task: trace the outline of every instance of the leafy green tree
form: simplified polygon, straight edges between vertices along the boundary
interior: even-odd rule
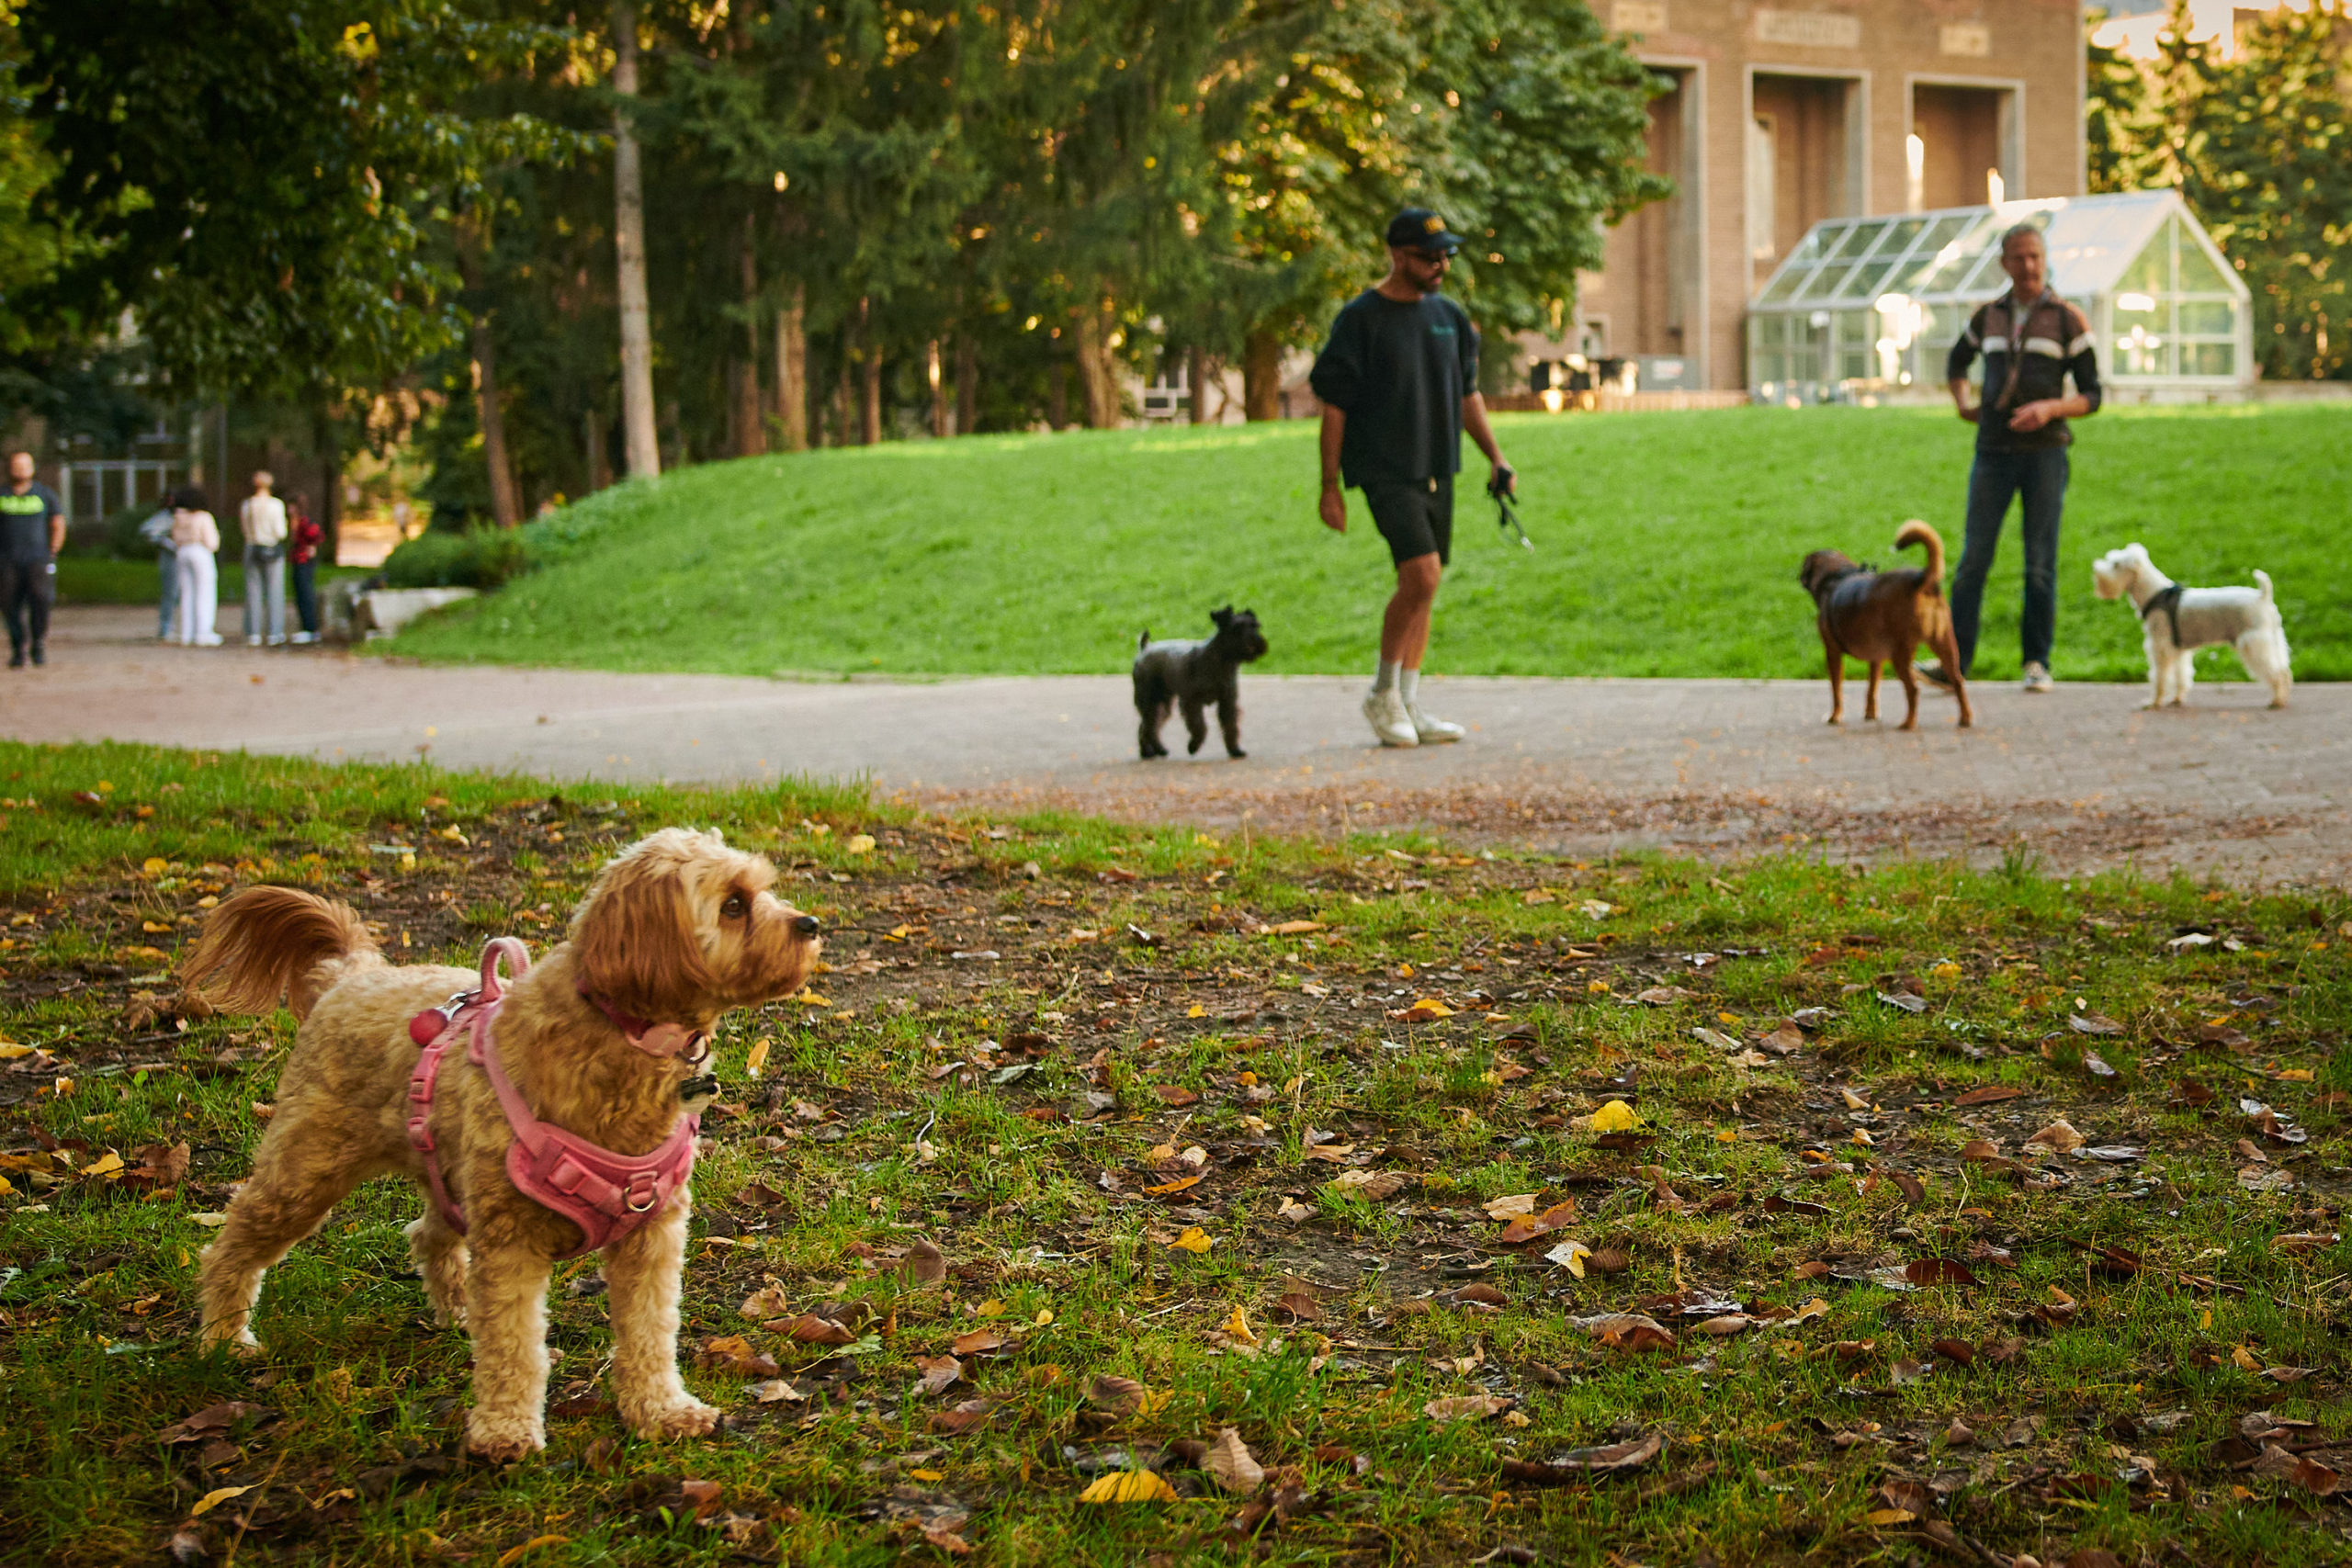
[[[2254,293],[2256,353],[2264,375],[2271,378],[2330,378],[2352,375],[2352,108],[2348,18],[2342,0],[2317,0],[2307,12],[2273,8],[2241,24],[2230,56],[2189,38],[2190,19],[2184,0],[2176,0],[2157,59],[2143,73],[2112,57],[2094,61],[2092,114],[2097,188],[2177,187]]]

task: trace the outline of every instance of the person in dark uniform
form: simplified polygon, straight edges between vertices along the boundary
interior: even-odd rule
[[[2021,631],[2024,691],[2048,693],[2055,626],[2057,552],[2064,498],[2070,476],[2068,420],[2096,413],[2102,400],[2094,341],[2085,313],[2048,287],[2046,253],[2041,232],[2030,224],[2018,224],[2004,234],[2001,264],[2012,281],[2011,290],[1975,311],[1948,355],[1947,379],[1959,416],[1977,426],[1962,553],[1952,584],[1951,611],[1962,676],[1968,674],[1977,643],[1982,595],[2013,495],[2021,501],[2025,579]],[[1982,394],[1972,407],[1967,370],[1981,353],[1984,363]],[[1919,672],[1946,692],[1953,685],[1939,666],[1928,665]]]
[[[55,558],[63,546],[67,529],[62,503],[53,491],[34,481],[35,461],[30,452],[17,451],[8,457],[8,486],[0,491],[0,607],[4,609],[11,650],[10,668],[23,668],[28,656],[35,666],[45,663],[45,640],[55,593]]]
[[[1441,292],[1452,255],[1463,242],[1436,213],[1417,207],[1398,213],[1386,229],[1389,275],[1340,310],[1310,375],[1310,386],[1321,403],[1319,516],[1329,528],[1344,534],[1347,524],[1344,487],[1362,488],[1374,521],[1391,550],[1397,583],[1384,615],[1377,674],[1363,709],[1383,746],[1409,747],[1460,739],[1464,727],[1428,716],[1418,705],[1418,681],[1430,631],[1431,607],[1450,553],[1453,483],[1465,429],[1491,464],[1498,491],[1515,491],[1515,476],[1498,450],[1477,385],[1478,337],[1464,310]]]

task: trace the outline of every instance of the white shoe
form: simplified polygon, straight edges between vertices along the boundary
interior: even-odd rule
[[[2038,661],[2029,661],[2024,665],[2022,674],[2022,690],[2028,693],[2049,693],[2054,689],[2054,682],[2046,667]]]
[[[195,646],[205,647],[215,647],[223,646],[224,638],[216,633],[196,638]]]
[[[1458,741],[1467,733],[1464,726],[1426,716],[1415,703],[1406,705],[1406,712],[1414,728],[1419,744],[1427,745]]]
[[[1409,748],[1421,744],[1419,735],[1397,692],[1392,689],[1369,693],[1363,705],[1363,711],[1383,747]]]
[[[315,643],[316,634],[307,631],[291,633],[287,640],[291,644],[298,646],[306,646]]]
[[[258,636],[247,636],[245,641],[247,646],[256,648],[263,646],[263,638]]]

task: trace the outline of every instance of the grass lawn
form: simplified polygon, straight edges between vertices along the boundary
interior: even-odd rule
[[[1854,872],[1790,858],[1726,870],[1647,857],[1597,863],[1455,852],[1419,839],[1232,840],[1047,817],[993,825],[922,818],[837,791],[556,791],[530,781],[110,747],[3,745],[0,1132],[0,1536],[27,1560],[78,1565],[153,1557],[178,1533],[214,1562],[873,1563],[962,1552],[990,1563],[1472,1561],[1862,1564],[1876,1562],[2342,1562],[2352,1507],[2329,1489],[2352,1462],[2342,1210],[2352,1195],[2352,899],[1911,863]],[[454,1456],[469,1392],[466,1341],[431,1326],[399,1232],[419,1199],[385,1180],[356,1193],[268,1280],[254,1363],[195,1352],[191,1269],[263,1129],[291,1021],[180,1015],[168,973],[209,904],[251,880],[302,881],[356,903],[397,958],[466,960],[492,931],[546,942],[611,848],[670,821],[718,822],[786,867],[786,890],[836,931],[816,993],[729,1021],[684,1288],[689,1382],[734,1415],[719,1440],[648,1444],[619,1427],[600,1377],[608,1341],[593,1260],[559,1269],[548,1451],[505,1472]],[[1266,1477],[1228,1493],[1201,1466],[1228,1427]],[[1104,1475],[1149,1471],[1162,1502],[1083,1501]],[[849,1344],[802,1344],[775,1325],[797,1314],[842,1324]],[[907,1279],[906,1250],[926,1237],[945,1255],[944,1282]],[[2089,1147],[2059,1154],[2030,1140],[2064,1121]]]
[[[1333,537],[1315,521],[1315,425],[1296,422],[1231,429],[974,438],[714,464],[593,497],[543,531],[551,563],[496,598],[453,611],[400,637],[392,650],[432,659],[706,671],[1079,672],[1124,671],[1142,626],[1162,636],[1205,636],[1208,610],[1229,601],[1258,610],[1272,644],[1267,671],[1366,671],[1390,573],[1385,548],[1354,491],[1348,536]],[[1815,677],[1822,659],[1796,569],[1806,550],[1831,546],[1883,565],[1902,519],[1930,519],[1958,561],[1971,433],[1946,412],[1744,409],[1702,413],[1501,419],[1501,439],[1521,475],[1532,555],[1501,541],[1477,469],[1458,495],[1455,559],[1437,616],[1430,667],[1449,673]],[[2352,598],[2337,590],[2335,539],[2352,508],[2352,472],[2334,456],[2352,442],[2352,408],[2253,406],[2113,411],[2082,423],[2063,547],[2057,675],[2065,680],[2143,681],[2139,625],[2128,607],[2094,599],[2088,562],[2135,538],[2176,578],[2197,584],[2244,583],[2259,565],[2277,581],[2300,679],[2352,679]],[[1989,589],[1977,673],[1996,680],[2016,675],[2022,558],[2013,523]],[[2201,679],[2243,679],[2233,654],[2217,649],[2200,660]]]

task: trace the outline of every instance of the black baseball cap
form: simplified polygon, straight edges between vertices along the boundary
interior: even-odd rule
[[[1449,231],[1445,220],[1434,211],[1419,208],[1406,208],[1391,220],[1386,231],[1385,243],[1390,246],[1408,247],[1450,254],[1464,243],[1463,238]]]

